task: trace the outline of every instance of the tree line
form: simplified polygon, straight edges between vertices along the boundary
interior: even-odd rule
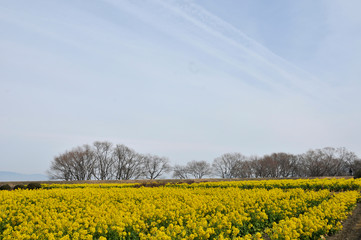
[[[168,173],[172,172],[172,178],[182,179],[211,177],[230,178],[278,178],[301,177],[342,176],[352,175],[357,171],[361,169],[361,161],[356,154],[342,147],[338,148],[327,147],[320,149],[311,149],[305,153],[296,155],[282,152],[261,156],[246,156],[240,153],[226,153],[214,159],[212,163],[205,161],[191,161],[184,165],[176,165],[172,167],[168,158],[149,154],[141,154],[130,148],[124,145],[119,144],[115,145],[109,142],[101,142],[97,141],[90,145],[84,145],[65,152],[56,156],[52,162],[48,173],[52,179],[67,180],[119,180],[142,179],[156,179]]]
[[[114,146],[112,143],[106,141],[102,142],[97,141],[90,145],[84,145],[65,152],[55,157],[48,172],[51,178],[55,179],[64,180],[119,180],[140,179],[138,178],[154,179],[158,178],[165,173],[168,173],[171,169],[168,158],[149,154],[139,154],[132,149],[124,145],[118,144]]]
[[[173,169],[173,177],[182,179],[191,178],[201,178],[205,176],[216,176],[222,178],[278,178],[301,177],[341,176],[353,175],[356,171],[361,169],[361,161],[356,154],[344,148],[338,148],[326,147],[326,148],[310,150],[305,153],[296,155],[282,152],[265,155],[261,157],[257,156],[252,156],[248,157],[240,153],[226,153],[219,157],[215,158],[211,164],[205,161],[192,161],[183,166],[176,165]]]

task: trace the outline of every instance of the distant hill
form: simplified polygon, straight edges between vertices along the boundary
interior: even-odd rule
[[[24,174],[13,172],[4,171],[0,171],[0,181],[45,181],[49,179],[48,176],[41,174]]]

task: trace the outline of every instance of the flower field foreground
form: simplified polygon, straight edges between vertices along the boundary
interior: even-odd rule
[[[358,191],[331,192],[327,189],[315,191],[298,188],[282,189],[278,188],[268,189],[264,188],[244,189],[228,186],[215,188],[195,187],[190,188],[168,187],[149,188],[111,187],[104,188],[88,187],[68,189],[57,188],[49,189],[4,191],[0,191],[0,239],[158,239],[263,239],[266,233],[271,239],[318,239],[323,235],[336,231],[341,228],[340,221],[346,218],[360,197]]]
[[[305,190],[314,190],[327,189],[331,191],[336,191],[361,190],[361,179],[348,179],[340,178],[342,179],[330,178],[325,178],[321,179],[287,179],[265,180],[258,180],[236,181],[209,182],[202,182],[194,184],[179,184],[173,185],[173,187],[192,188],[196,187],[199,188],[220,188],[237,187],[243,189],[250,189],[261,188],[270,189],[277,188],[286,189],[297,188],[301,188]]]
[[[262,188],[268,189],[279,188],[283,189],[300,188],[307,190],[314,190],[327,189],[331,191],[361,190],[361,179],[327,178],[323,178],[321,179],[288,179],[266,180],[258,180],[236,181],[222,181],[216,182],[208,181],[197,183],[187,184],[189,183],[173,183],[163,184],[164,187],[189,188],[223,188],[236,187],[242,189],[249,189]],[[43,188],[49,189],[60,188],[128,188],[139,187],[143,184],[135,183],[121,183],[123,184],[115,183],[103,183],[99,184],[42,184]],[[157,184],[157,181],[152,182]]]

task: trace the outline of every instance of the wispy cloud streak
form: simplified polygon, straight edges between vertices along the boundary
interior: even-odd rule
[[[167,1],[146,1],[141,3],[125,2],[119,3],[118,1],[108,0],[113,4],[134,14],[141,19],[154,27],[158,28],[190,44],[223,62],[235,70],[241,72],[240,76],[244,76],[243,80],[250,82],[257,85],[265,85],[276,91],[285,92],[290,91],[313,96],[323,87],[323,83],[317,78],[293,65],[286,60],[272,52],[242,32],[223,20],[207,11],[198,5],[191,1],[179,1],[175,0]],[[181,25],[183,29],[189,29],[188,34],[176,27]],[[149,13],[149,9],[155,11]],[[204,34],[208,37],[206,40]]]

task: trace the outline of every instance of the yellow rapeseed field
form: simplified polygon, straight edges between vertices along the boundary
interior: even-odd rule
[[[165,186],[153,188],[142,187],[134,189],[134,184],[110,184],[94,185],[90,184],[76,185],[71,188],[67,185],[43,185],[43,189],[29,190],[0,191],[0,239],[107,239],[263,239],[266,235],[272,239],[318,239],[322,236],[337,231],[342,227],[340,221],[345,219],[360,197],[360,192],[351,186],[359,185],[359,181],[340,179],[329,180],[325,179],[318,179],[311,182],[325,188],[309,186],[307,190],[304,180],[282,180],[258,181],[201,183],[195,184],[169,184]],[[333,192],[335,184],[344,186]],[[258,187],[248,187],[253,184]]]

